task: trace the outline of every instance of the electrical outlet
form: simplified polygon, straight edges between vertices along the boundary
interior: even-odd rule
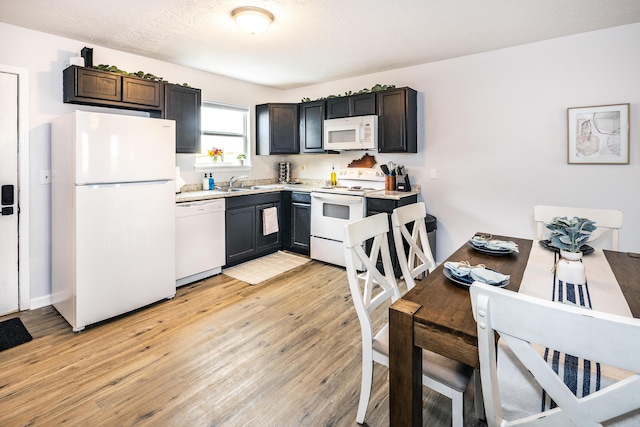
[[[266,170],[267,172],[271,172],[271,164],[268,164],[267,162],[266,166]]]
[[[438,178],[438,173],[437,169],[430,169],[430,179],[435,180]]]
[[[44,170],[40,172],[40,180],[41,184],[50,184],[51,182],[51,171],[49,170]]]
[[[305,171],[306,166],[307,165],[303,164],[301,166],[301,171]]]

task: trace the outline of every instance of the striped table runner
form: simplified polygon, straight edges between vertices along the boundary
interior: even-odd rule
[[[585,284],[571,284],[558,281],[553,271],[553,267],[558,260],[558,255],[544,248],[536,241],[533,245],[523,277],[519,292],[536,297],[567,304],[573,304],[596,310],[624,316],[632,317],[629,307],[602,250],[597,248],[592,254],[583,257],[587,279]],[[505,344],[500,339],[498,350],[498,371],[501,399],[503,403],[503,415],[506,420],[512,420],[553,408],[555,405]],[[592,362],[546,348],[540,347],[539,352],[564,380],[568,387],[579,397],[587,395],[630,375],[629,372]],[[624,418],[615,426],[640,425],[640,414],[633,418]]]

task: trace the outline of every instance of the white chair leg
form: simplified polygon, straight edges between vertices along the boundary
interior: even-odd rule
[[[367,355],[363,354],[362,374],[360,398],[357,412],[356,421],[359,424],[363,424],[367,409],[371,393],[373,377],[373,362],[372,357],[367,357]]]
[[[477,417],[482,420],[486,420],[484,405],[484,401],[482,393],[482,388],[480,372],[478,369],[475,369],[473,374],[474,378],[474,402],[475,412]]]
[[[452,427],[464,427],[464,393],[454,391],[452,394]]]

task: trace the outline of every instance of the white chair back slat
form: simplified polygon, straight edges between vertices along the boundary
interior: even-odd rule
[[[542,205],[534,205],[534,219],[537,224],[537,239],[542,240],[546,239],[549,232],[545,225],[555,217],[565,217],[572,218],[574,217],[587,218],[595,222],[597,228],[592,234],[588,242],[593,242],[599,239],[609,231],[611,235],[611,243],[608,248],[618,251],[619,245],[619,229],[621,229],[623,224],[623,214],[621,210],[586,208],[565,207]]]
[[[429,242],[425,224],[426,208],[424,203],[419,202],[394,209],[391,217],[392,223],[395,247],[404,280],[409,290],[415,286],[415,279],[427,272],[430,273],[435,269],[436,265]],[[408,251],[405,251],[405,245],[408,245]]]
[[[594,426],[640,407],[640,357],[640,320],[590,310],[582,308],[544,300],[475,282],[470,289],[474,317],[477,321],[480,368],[488,426],[537,425],[569,425]],[[524,366],[559,407],[517,420],[507,421],[503,419],[496,363],[495,331],[497,332]],[[533,344],[632,372],[631,376],[607,387],[581,398],[576,397],[539,353]]]
[[[373,361],[388,367],[389,329],[388,322],[375,329],[381,322],[383,316],[387,316],[388,312],[382,304],[395,302],[400,296],[392,265],[388,239],[389,225],[388,214],[382,213],[352,222],[345,227],[345,236],[344,245],[348,283],[361,328],[362,340],[362,372],[360,398],[356,418],[356,422],[363,425],[371,392],[373,376]],[[449,360],[444,360],[431,357],[427,363],[423,356],[423,368],[422,383],[452,399],[452,423],[454,427],[463,427],[463,391],[467,386],[472,373],[471,369]],[[364,270],[361,274],[357,268],[364,265]],[[382,272],[378,263],[380,257],[382,261]]]

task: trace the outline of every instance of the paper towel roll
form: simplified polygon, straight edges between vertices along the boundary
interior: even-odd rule
[[[176,167],[176,175],[175,179],[176,189],[176,193],[180,193],[181,191],[182,186],[186,185],[185,184],[185,181],[181,178],[180,173],[180,167]]]
[[[83,57],[71,57],[69,61],[70,65],[74,65],[83,67],[85,66],[85,62]]]

